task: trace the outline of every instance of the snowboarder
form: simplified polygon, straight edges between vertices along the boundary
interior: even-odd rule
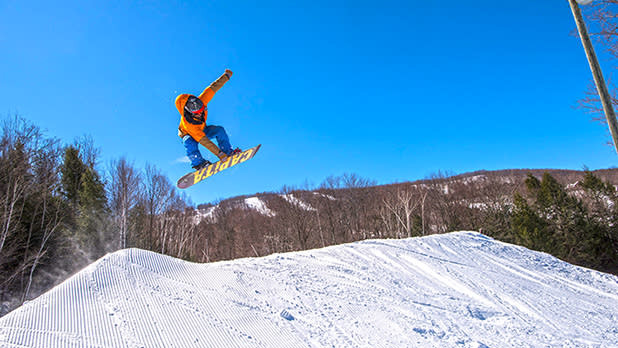
[[[221,160],[223,160],[230,156],[241,152],[240,148],[232,149],[229,138],[224,128],[216,125],[206,125],[206,119],[208,114],[207,105],[216,93],[225,83],[229,81],[233,73],[230,69],[226,69],[223,75],[213,82],[197,97],[190,94],[182,94],[177,97],[175,101],[176,106],[181,116],[178,135],[182,138],[186,153],[191,162],[191,165],[194,169],[199,170],[213,163],[203,158],[197,144],[201,144],[214,154]],[[216,139],[218,145],[215,145],[211,139]]]

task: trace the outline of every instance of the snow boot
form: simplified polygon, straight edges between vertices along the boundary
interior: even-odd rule
[[[212,164],[210,161],[206,160],[203,161],[205,162],[203,162],[198,165],[191,167],[197,171],[198,170],[200,170]]]

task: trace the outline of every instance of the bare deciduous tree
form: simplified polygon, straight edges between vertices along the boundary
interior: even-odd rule
[[[157,216],[163,213],[173,198],[174,190],[168,178],[161,173],[155,166],[147,165],[145,171],[143,203],[147,214],[148,224],[146,227],[147,245],[150,250],[155,250],[156,237],[162,231],[156,223]],[[160,224],[165,224],[164,219]]]
[[[396,231],[396,237],[400,238],[405,237],[412,237],[413,233],[413,215],[421,203],[420,195],[412,188],[410,184],[406,184],[398,187],[395,194],[390,194],[383,198],[383,201],[385,209],[381,209],[381,217],[387,227]],[[387,215],[392,215],[396,222],[394,227],[391,222],[391,218]]]
[[[618,0],[597,0],[584,7],[584,8],[591,37],[603,48],[609,53],[609,56],[613,58],[610,62],[610,69],[604,69],[605,78],[608,82],[608,89],[610,89],[610,95],[611,103],[615,110],[618,106],[618,89],[610,82],[613,80],[611,73],[614,70],[615,60],[618,56]],[[585,92],[585,97],[578,101],[579,106],[593,115],[593,119],[603,124],[607,124],[600,98],[594,83],[591,83]]]
[[[47,260],[50,240],[61,226],[64,214],[58,192],[59,188],[59,161],[61,152],[57,140],[44,137],[39,128],[29,124],[24,119],[17,117],[5,119],[2,125],[2,132],[0,140],[0,280],[0,300],[9,292],[19,296],[22,302],[30,296],[35,273],[41,263]]]
[[[141,184],[141,177],[139,173],[133,166],[133,164],[128,162],[126,158],[123,157],[111,162],[109,167],[108,188],[108,195],[110,199],[110,205],[114,221],[119,231],[118,247],[122,249],[127,247],[128,236],[131,230],[130,221],[130,212],[136,205],[138,201]]]

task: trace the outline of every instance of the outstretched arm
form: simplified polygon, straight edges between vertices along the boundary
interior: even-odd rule
[[[229,81],[233,73],[230,69],[226,69],[224,73],[216,80],[209,85],[199,96],[199,97],[205,105],[211,100],[214,95],[223,85]]]
[[[223,75],[222,75],[210,85],[202,92],[199,97],[205,105],[211,100],[214,95],[231,77],[233,73],[230,69],[226,69]],[[205,147],[220,159],[224,159],[227,155],[222,151],[208,138],[208,137],[204,136],[199,139],[199,143]]]

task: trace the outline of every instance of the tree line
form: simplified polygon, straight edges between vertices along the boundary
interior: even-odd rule
[[[128,247],[137,247],[182,257],[191,257],[183,254],[191,239],[190,233],[194,230],[195,209],[187,197],[180,194],[166,176],[155,166],[148,165],[141,171],[125,158],[114,159],[102,170],[98,164],[99,151],[89,137],[78,138],[71,144],[63,145],[55,138],[46,136],[38,127],[17,116],[2,120],[0,143],[0,315],[39,294],[106,253]]]
[[[204,251],[195,261],[204,262],[316,248],[374,238],[405,238],[464,230],[478,231],[502,241],[549,253],[567,262],[618,274],[618,196],[614,182],[618,182],[618,169],[602,171],[522,170],[478,173],[474,175],[454,176],[438,173],[425,180],[378,186],[372,181],[350,174],[327,178],[320,186],[305,189],[285,187],[279,192],[258,194],[257,198],[268,208],[267,212],[248,206],[246,197],[237,197],[212,205],[201,206],[201,210],[210,213],[199,221],[194,247]]]

